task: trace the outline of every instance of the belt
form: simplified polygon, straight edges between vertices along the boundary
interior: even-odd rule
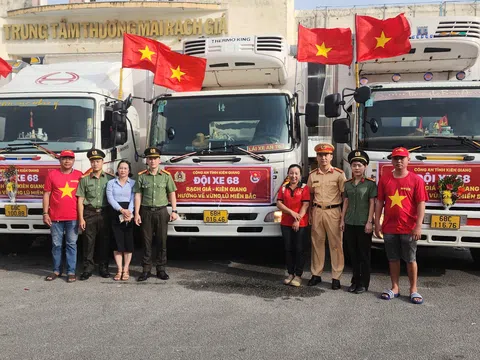
[[[150,211],[158,211],[164,209],[166,209],[166,206],[150,207],[152,206],[143,206],[142,204],[142,208]]]
[[[319,204],[313,203],[312,205],[313,207],[317,207],[323,209],[331,209],[336,208],[341,206],[343,204],[337,204],[333,205],[323,206]]]
[[[91,205],[86,205],[84,210],[91,211],[98,213],[103,213],[101,212],[106,211],[107,207],[96,208]]]

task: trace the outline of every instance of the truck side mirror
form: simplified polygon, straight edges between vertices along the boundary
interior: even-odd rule
[[[354,93],[354,100],[358,103],[364,103],[371,98],[371,89],[367,86],[363,86],[358,88],[357,88]]]
[[[340,116],[341,114],[341,107],[342,99],[340,93],[326,95],[324,103],[325,116],[328,118],[336,118]]]
[[[319,107],[318,103],[309,102],[306,104],[305,119],[305,123],[307,127],[314,127],[318,126],[319,112]]]
[[[126,103],[122,101],[117,101],[119,102],[114,103],[112,107],[113,115],[112,122],[114,126],[116,126],[117,131],[126,131],[127,128],[126,123],[127,107],[127,103]]]
[[[349,126],[349,120],[345,118],[341,118],[334,121],[333,122],[333,130],[332,128],[334,142],[339,143],[348,143],[350,140],[350,134],[351,134]]]

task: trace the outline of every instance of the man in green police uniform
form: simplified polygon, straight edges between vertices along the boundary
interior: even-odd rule
[[[104,172],[103,168],[105,153],[97,149],[92,149],[86,153],[90,161],[92,171],[81,178],[76,195],[78,198],[78,208],[79,226],[83,233],[83,256],[84,272],[80,275],[80,280],[86,280],[91,276],[94,269],[94,254],[96,241],[98,251],[97,255],[99,263],[99,275],[107,279],[110,275],[108,271],[108,263],[110,240],[110,220],[108,214],[108,204],[106,196],[106,187],[109,180],[115,177]]]
[[[145,281],[151,276],[152,260],[152,240],[155,241],[156,247],[157,277],[163,280],[168,280],[169,277],[165,270],[167,259],[167,250],[166,252],[168,222],[176,220],[178,217],[176,207],[176,186],[171,176],[167,171],[159,169],[160,159],[160,152],[157,148],[151,147],[146,149],[144,153],[146,157],[148,169],[139,173],[138,179],[135,183],[134,187],[135,197],[135,209],[134,220],[137,225],[141,227],[141,231],[144,243],[144,254],[142,262],[143,270],[137,281]],[[172,213],[168,214],[167,206],[170,201],[172,208]]]

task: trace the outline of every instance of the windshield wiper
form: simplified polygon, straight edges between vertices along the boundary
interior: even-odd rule
[[[219,147],[203,149],[178,156],[174,157],[170,159],[170,163],[175,163],[183,160],[189,157],[197,155],[203,155],[206,153],[211,153],[216,150],[225,149],[239,150],[240,151],[249,155],[253,158],[259,161],[265,161],[266,159],[265,155],[260,155],[242,148],[239,146],[244,146],[242,145],[235,145],[229,144],[231,145],[227,145]]]
[[[21,143],[11,143],[7,144],[8,146],[0,149],[0,153],[4,153],[10,151],[14,152],[14,151],[32,148],[34,148],[42,151],[56,159],[58,158],[56,153],[41,145],[45,145],[49,143],[47,142],[37,142],[29,141],[31,142]]]
[[[433,135],[435,136],[425,136],[424,138],[429,139],[427,138],[436,139],[452,139],[458,141],[462,145],[467,145],[474,149],[479,150],[480,148],[480,143],[469,138],[464,136],[437,136]]]

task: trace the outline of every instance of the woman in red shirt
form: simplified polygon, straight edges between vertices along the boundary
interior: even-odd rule
[[[288,168],[288,177],[289,181],[280,188],[277,199],[277,207],[282,211],[281,230],[285,246],[287,269],[289,275],[284,281],[285,285],[301,286],[301,279],[305,262],[304,247],[306,236],[306,228],[308,225],[308,209],[310,201],[310,191],[307,185],[301,182],[301,166],[294,164]]]

